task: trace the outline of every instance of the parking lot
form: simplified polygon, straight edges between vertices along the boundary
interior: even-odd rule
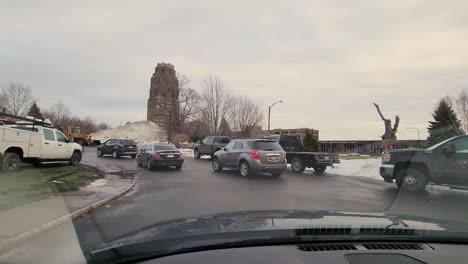
[[[106,168],[121,169],[136,173],[137,184],[128,194],[100,208],[85,216],[75,219],[72,224],[66,224],[46,232],[27,242],[35,245],[65,242],[57,250],[65,252],[70,249],[70,245],[81,246],[73,250],[80,252],[93,249],[105,241],[109,241],[123,234],[140,229],[159,222],[178,218],[207,216],[218,213],[251,210],[325,210],[359,212],[378,212],[390,214],[404,214],[426,216],[436,219],[445,219],[466,221],[468,214],[468,204],[468,193],[464,191],[457,191],[439,187],[428,186],[425,192],[417,194],[399,192],[395,185],[384,181],[352,176],[334,176],[332,168],[322,175],[317,175],[310,169],[301,174],[292,173],[289,168],[278,180],[267,175],[250,178],[243,178],[235,171],[213,172],[209,158],[196,160],[192,157],[186,157],[182,170],[178,171],[172,168],[149,171],[143,168],[137,167],[134,159],[126,158],[114,159],[110,156],[96,157],[95,148],[86,148],[82,164]],[[23,249],[32,249],[48,255],[47,248],[24,245]],[[35,253],[19,248],[17,252]],[[71,237],[76,237],[76,244],[70,243]]]

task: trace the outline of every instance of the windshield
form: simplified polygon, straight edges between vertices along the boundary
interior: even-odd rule
[[[275,141],[247,141],[247,143],[251,149],[255,150],[272,151],[283,151],[283,150],[279,144]]]
[[[452,137],[452,138],[447,139],[430,147],[427,149],[432,151],[433,150],[434,150],[440,146],[443,145],[448,142],[454,139],[456,137]]]
[[[289,244],[288,258],[300,243],[323,244],[353,241],[417,243],[436,242],[468,244],[468,114],[468,0],[408,0],[297,0],[293,1],[217,0],[59,1],[15,0],[0,3],[0,263],[52,263],[87,262],[111,263],[120,261],[94,258],[97,250],[104,256],[152,251],[164,256],[202,249],[254,246]],[[466,258],[436,250],[413,254],[450,256],[461,261]],[[230,257],[217,259],[243,262],[249,261]],[[308,255],[336,254],[326,251]],[[365,253],[361,245],[354,252]],[[398,236],[407,231],[412,236]]]

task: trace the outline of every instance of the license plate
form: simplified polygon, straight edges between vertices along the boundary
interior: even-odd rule
[[[174,155],[172,154],[168,154],[167,157],[170,158],[174,158]]]
[[[270,160],[275,161],[279,160],[278,159],[278,157],[277,157],[273,156],[275,157],[270,157]]]
[[[329,156],[324,156],[325,161],[326,160],[329,160]]]
[[[128,148],[132,149],[133,147],[134,146],[129,146]]]

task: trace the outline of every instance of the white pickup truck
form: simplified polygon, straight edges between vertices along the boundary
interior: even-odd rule
[[[80,163],[83,151],[82,147],[76,143],[70,142],[64,134],[58,130],[52,128],[40,126],[23,126],[25,127],[0,125],[0,164],[3,171],[11,171],[19,169],[20,163],[25,162],[37,163],[46,162],[67,162],[71,165],[77,165]]]

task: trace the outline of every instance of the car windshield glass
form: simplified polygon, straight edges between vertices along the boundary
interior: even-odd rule
[[[177,150],[177,149],[174,145],[164,144],[158,144],[153,146],[156,151],[161,150]]]
[[[283,150],[281,146],[275,141],[247,141],[247,143],[251,149],[255,150],[272,151],[281,151]]]
[[[120,144],[127,145],[136,145],[136,141],[132,140],[120,140],[120,142],[119,140]]]
[[[431,151],[437,148],[442,145],[443,145],[448,142],[452,140],[454,140],[452,139],[456,137],[451,137],[453,138],[450,138],[439,143],[432,146],[428,148],[428,150],[432,150]]]
[[[253,246],[275,261],[295,261],[302,250],[278,250],[271,254],[263,246],[299,245],[312,241],[313,246],[334,244],[356,246],[356,254],[367,253],[363,241],[429,245],[419,252],[402,252],[409,255],[446,257],[463,262],[468,251],[444,252],[439,246],[457,242],[459,248],[468,247],[468,0],[353,0],[235,1],[201,0],[75,1],[3,0],[0,9],[0,263],[133,263],[126,255],[152,256],[147,250],[165,257],[201,250],[218,249],[215,262],[252,262],[244,246]],[[223,247],[237,247],[243,258],[228,255]],[[322,251],[310,257],[350,252]],[[111,255],[122,259],[105,259]]]

